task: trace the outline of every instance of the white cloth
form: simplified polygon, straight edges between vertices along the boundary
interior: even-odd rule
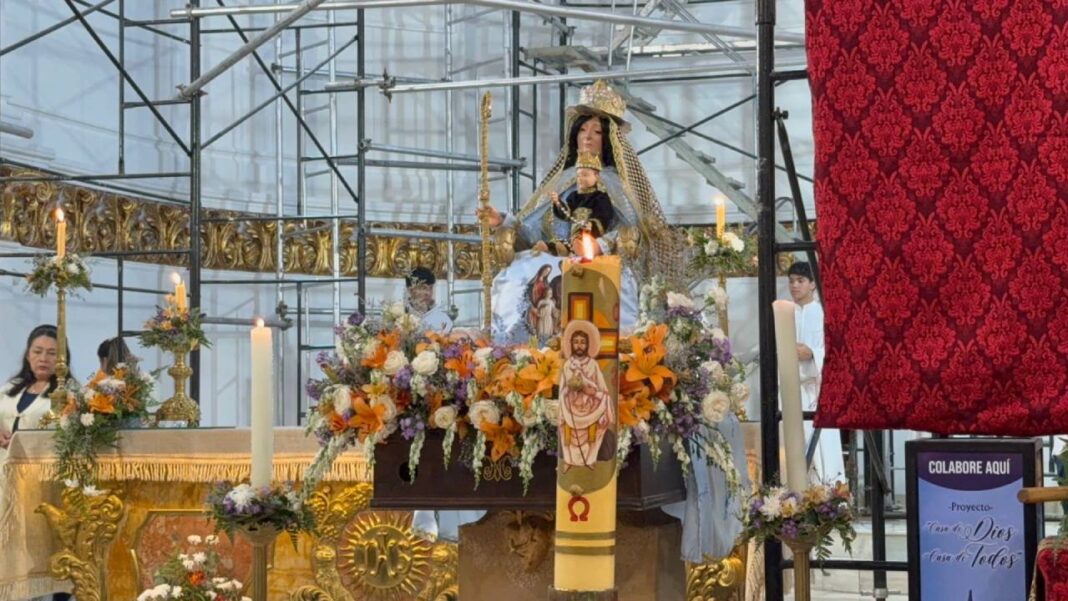
[[[824,315],[821,303],[815,300],[804,305],[795,304],[795,316],[797,332],[797,342],[810,348],[813,355],[811,359],[799,361],[802,407],[807,411],[815,411],[817,407],[825,355],[824,336]],[[820,482],[833,482],[844,477],[844,466],[840,434],[837,429],[823,429],[820,433],[812,463],[812,470]],[[812,422],[805,421],[806,451],[814,432]]]
[[[422,326],[428,330],[447,334],[453,329],[453,321],[444,309],[438,305],[435,305],[426,312],[422,314],[414,313],[420,317]]]
[[[7,382],[0,390],[0,431],[8,434],[12,433],[17,418],[19,430],[39,429],[41,419],[51,410],[51,399],[46,395],[42,394],[37,396],[25,410],[20,414],[17,407],[22,394],[11,394],[12,389],[16,386],[14,382]],[[7,449],[0,449],[0,464],[7,458]]]

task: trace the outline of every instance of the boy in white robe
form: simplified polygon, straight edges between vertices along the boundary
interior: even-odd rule
[[[799,361],[802,406],[805,411],[815,411],[819,395],[821,376],[825,354],[824,343],[824,316],[821,304],[816,298],[816,288],[810,263],[800,261],[794,263],[788,271],[790,294],[796,306],[795,315],[797,334],[797,349]],[[840,434],[839,430],[821,430],[811,468],[820,482],[833,482],[845,477]],[[806,451],[809,446],[814,429],[810,421],[805,421]]]

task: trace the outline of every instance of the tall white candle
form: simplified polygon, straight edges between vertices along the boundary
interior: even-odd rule
[[[800,389],[799,363],[798,359],[795,316],[795,304],[789,301],[779,300],[773,302],[780,393],[783,421],[783,438],[786,461],[786,487],[795,491],[804,491],[808,486],[808,480],[805,453],[805,440]]]
[[[179,274],[177,273],[172,273],[172,280],[175,285],[175,291],[174,295],[176,308],[180,311],[185,310],[187,305],[186,287]]]
[[[62,208],[57,208],[56,213],[57,229],[56,234],[57,256],[61,258],[65,257],[67,224],[65,220],[64,212]]]
[[[273,355],[272,332],[269,328],[265,327],[262,319],[257,319],[256,327],[251,330],[251,460],[252,464],[250,484],[256,488],[270,485],[272,480],[274,410],[273,385]]]

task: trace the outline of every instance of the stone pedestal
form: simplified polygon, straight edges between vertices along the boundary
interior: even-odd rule
[[[477,523],[460,527],[459,587],[465,601],[545,601],[553,581],[553,516],[550,512],[494,511]],[[682,527],[678,521],[659,511],[638,513],[620,512],[616,536],[616,585],[620,599],[671,601],[686,600],[686,567],[680,556]]]

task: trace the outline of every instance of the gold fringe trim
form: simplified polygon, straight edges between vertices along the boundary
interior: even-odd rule
[[[250,476],[249,456],[245,454],[232,455],[222,454],[213,456],[150,455],[138,456],[126,455],[120,458],[101,457],[98,463],[98,481],[112,481],[191,482],[204,483],[247,480]],[[367,463],[362,456],[354,453],[337,458],[323,479],[328,481],[369,482],[372,474]],[[305,453],[295,456],[276,455],[273,464],[273,480],[281,482],[302,480],[306,469],[310,466],[313,457]],[[40,458],[31,463],[10,462],[4,467],[5,477],[32,478],[44,480],[51,479],[55,472],[55,461]]]

